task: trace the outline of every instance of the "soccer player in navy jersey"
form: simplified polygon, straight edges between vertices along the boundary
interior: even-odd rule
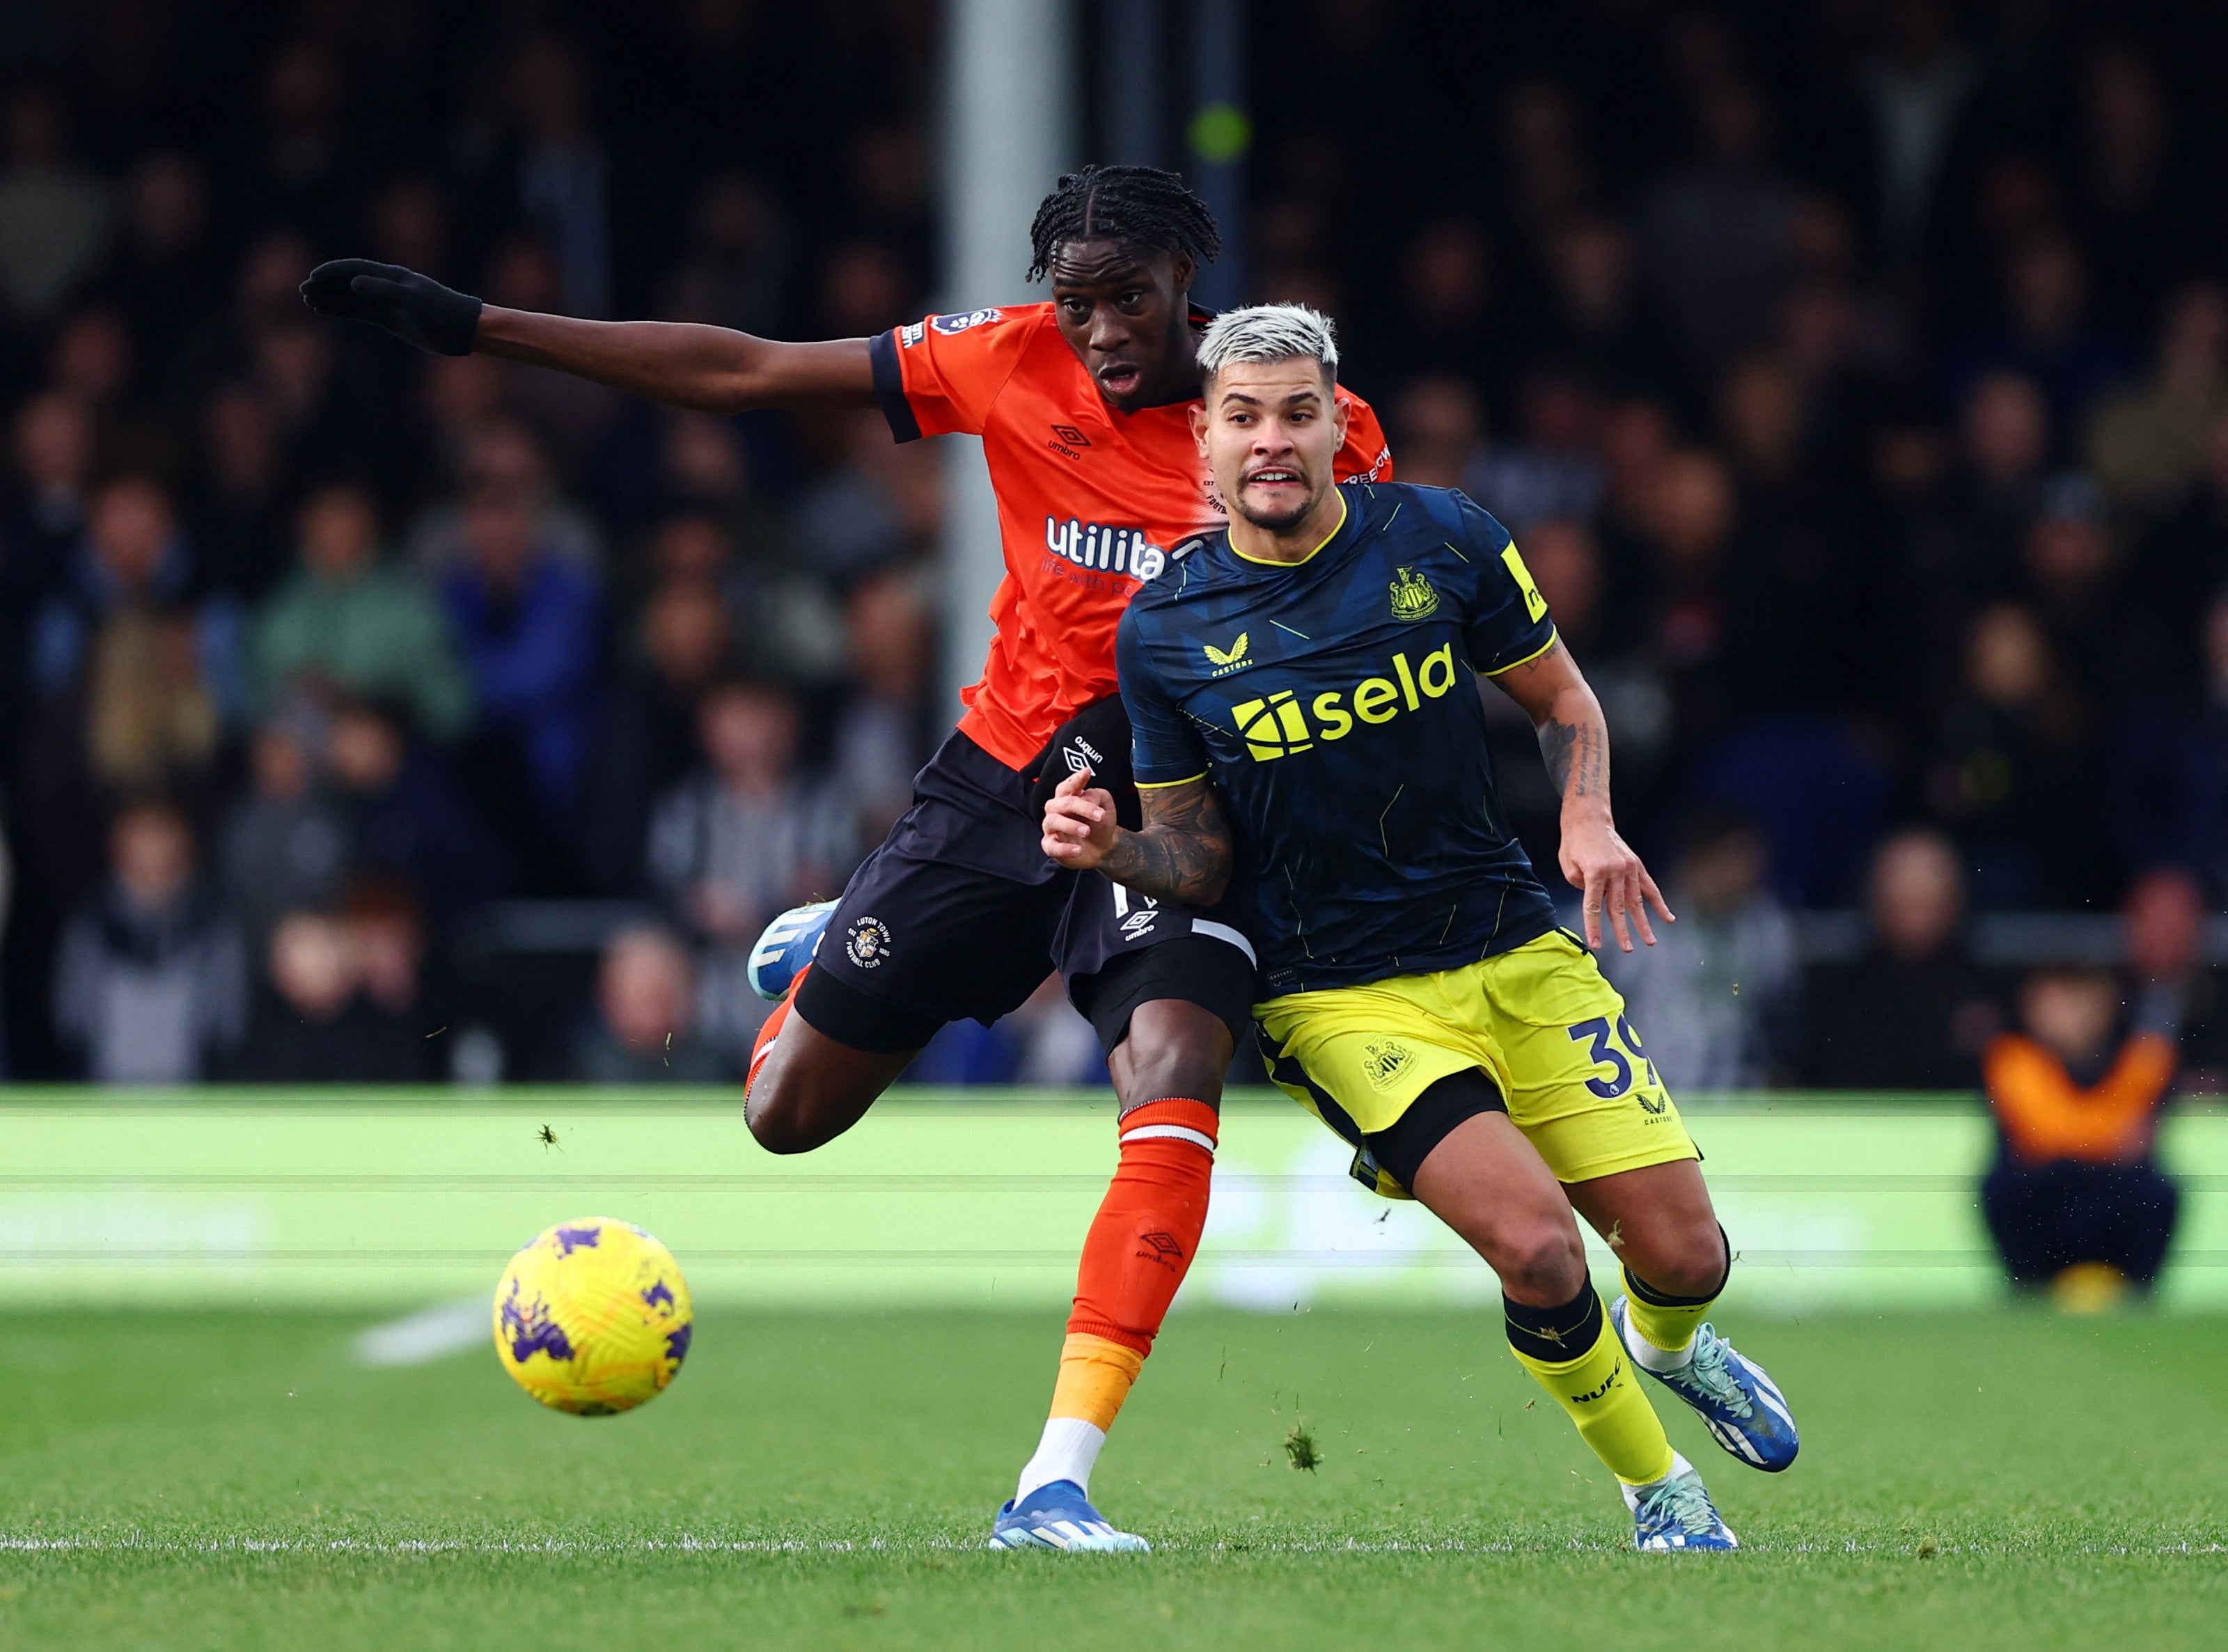
[[[1220,317],[1200,347],[1207,392],[1193,423],[1230,509],[1228,526],[1181,547],[1123,616],[1116,646],[1144,823],[1123,829],[1106,793],[1072,776],[1046,806],[1045,853],[1156,899],[1221,905],[1256,946],[1264,995],[1253,1010],[1274,1080],[1354,1147],[1356,1177],[1380,1194],[1418,1199],[1471,1245],[1501,1277],[1508,1342],[1620,1482],[1642,1550],[1737,1547],[1693,1466],[1674,1450],[1632,1367],[1639,1365],[1692,1406],[1728,1453],[1770,1471],[1792,1463],[1799,1441],[1785,1402],[1767,1375],[1701,1321],[1729,1276],[1731,1255],[1678,1111],[1593,955],[1604,925],[1626,949],[1671,915],[1648,871],[1615,829],[1604,719],[1505,529],[1458,491],[1366,480],[1337,484],[1328,460],[1345,438],[1329,323],[1305,308],[1274,304]],[[1563,803],[1561,870],[1583,893],[1585,944],[1565,930],[1499,806],[1479,688],[1487,680],[1531,715]],[[1573,1207],[1617,1252],[1626,1290],[1606,1309],[1591,1282]]]

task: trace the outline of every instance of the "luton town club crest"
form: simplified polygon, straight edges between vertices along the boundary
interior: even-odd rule
[[[1420,621],[1435,613],[1439,605],[1439,595],[1424,574],[1408,567],[1397,568],[1389,588],[1390,608],[1393,618],[1405,621]]]
[[[888,956],[893,938],[889,927],[880,919],[868,915],[853,923],[846,940],[846,954],[855,966],[863,970],[871,970],[880,966]]]

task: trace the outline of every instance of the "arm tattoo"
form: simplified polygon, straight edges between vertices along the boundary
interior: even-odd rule
[[[1143,831],[1118,831],[1114,847],[1098,867],[1103,875],[1149,897],[1196,906],[1212,906],[1222,897],[1235,859],[1232,835],[1220,800],[1210,784],[1204,778],[1175,786],[1140,791],[1145,823]]]
[[[1609,740],[1602,708],[1558,639],[1539,656],[1492,679],[1532,717],[1550,780],[1565,803],[1579,800],[1606,808],[1609,802]]]
[[[1537,734],[1552,783],[1563,798],[1607,797],[1607,731],[1597,713],[1573,723],[1553,719],[1541,725]]]

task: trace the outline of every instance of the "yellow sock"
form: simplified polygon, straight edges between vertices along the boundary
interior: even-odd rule
[[[1589,1284],[1575,1313],[1562,1316],[1570,1333],[1552,1333],[1548,1342],[1511,1316],[1512,1354],[1571,1416],[1587,1444],[1619,1480],[1629,1484],[1648,1484],[1671,1473],[1674,1455],[1663,1427]],[[1558,1360],[1541,1358],[1559,1335],[1565,1348],[1585,1344],[1578,1357]],[[1520,1335],[1531,1346],[1519,1346]]]
[[[1053,1418],[1074,1418],[1090,1422],[1102,1431],[1109,1430],[1142,1368],[1143,1356],[1134,1350],[1104,1338],[1081,1333],[1070,1333],[1065,1339],[1049,1416]]]
[[[1690,1346],[1693,1337],[1715,1299],[1691,1300],[1666,1298],[1625,1270],[1623,1276],[1626,1288],[1628,1316],[1632,1326],[1651,1346],[1669,1354],[1680,1354]]]

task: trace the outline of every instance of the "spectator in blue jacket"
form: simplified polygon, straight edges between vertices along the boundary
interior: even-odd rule
[[[489,818],[527,864],[530,879],[546,893],[569,893],[572,835],[597,668],[601,597],[592,577],[537,535],[535,510],[515,490],[482,488],[469,502],[464,522],[464,560],[445,583],[453,632],[472,682],[477,714],[466,743],[464,773]]]

